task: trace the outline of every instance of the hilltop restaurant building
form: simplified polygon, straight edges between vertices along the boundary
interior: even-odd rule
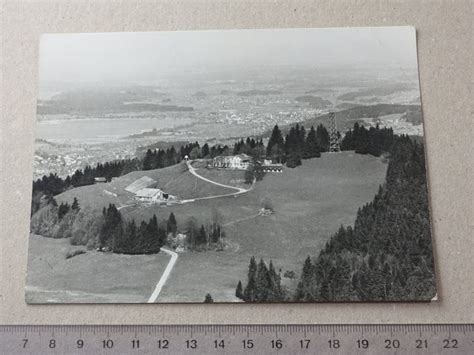
[[[241,154],[233,156],[220,156],[213,158],[211,167],[216,168],[234,169],[239,170],[246,170],[249,166],[251,162],[251,157],[246,154]]]

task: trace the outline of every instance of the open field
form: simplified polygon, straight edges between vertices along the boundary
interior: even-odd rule
[[[219,211],[223,219],[229,248],[220,252],[182,253],[174,271],[174,275],[163,289],[159,302],[201,302],[207,292],[211,292],[215,301],[228,302],[235,301],[234,290],[238,280],[246,281],[247,268],[250,257],[264,258],[267,262],[272,259],[277,270],[292,270],[299,276],[304,258],[308,255],[316,255],[341,224],[352,225],[358,208],[372,199],[385,176],[386,166],[380,159],[369,156],[358,155],[352,152],[344,152],[339,154],[323,154],[321,158],[303,161],[303,166],[293,169],[285,169],[283,174],[267,174],[262,182],[257,183],[253,191],[235,198],[226,198],[155,210],[163,220],[172,210],[176,216],[179,224],[183,222],[191,215],[203,222],[210,219],[212,209]],[[276,212],[270,216],[257,216],[261,201],[264,197],[270,199]],[[143,214],[147,217],[152,213],[147,209],[132,212],[135,219]],[[284,279],[284,284],[293,288],[296,282]]]
[[[63,302],[86,303],[111,303],[146,302],[152,293],[170,258],[167,254],[143,255],[138,256],[103,253],[92,251],[66,259],[66,253],[75,250],[85,250],[85,247],[70,246],[68,239],[54,239],[31,235],[29,241],[28,273],[26,287],[26,301],[32,303]]]
[[[146,176],[150,177],[158,182],[158,188],[180,199],[188,199],[232,193],[234,190],[207,183],[197,178],[187,171],[184,162],[180,164],[161,169],[142,171],[136,171],[120,177],[114,178],[112,182],[79,187],[74,189],[68,190],[61,194],[56,196],[57,202],[72,202],[74,197],[78,197],[80,205],[101,209],[111,203],[115,203],[118,207],[133,203],[133,194],[125,191],[125,187],[141,177]]]
[[[294,169],[285,168],[282,174],[266,174],[263,181],[256,183],[253,190],[241,195],[167,206],[152,205],[146,206],[134,206],[121,210],[124,219],[134,218],[138,223],[155,215],[162,224],[172,212],[176,215],[179,230],[185,229],[187,220],[192,216],[200,223],[211,223],[213,214],[218,213],[226,235],[227,248],[223,251],[187,252],[181,253],[170,277],[156,302],[202,302],[209,291],[216,302],[235,302],[234,290],[238,280],[246,281],[248,263],[251,256],[273,262],[277,271],[294,271],[298,278],[305,256],[316,255],[341,224],[352,225],[358,208],[371,200],[384,180],[387,165],[379,158],[347,151],[336,154],[327,153],[318,158],[303,161],[303,165]],[[53,240],[32,236],[31,241],[32,249],[28,293],[43,301],[77,299],[81,302],[110,301],[108,293],[118,293],[119,302],[146,302],[170,257],[161,253],[154,256],[128,256],[89,252],[64,261],[65,250],[74,249],[67,240]],[[103,204],[100,196],[93,196],[93,190],[108,185],[111,191],[119,191],[140,177],[146,175],[158,180],[159,186],[168,186],[168,191],[174,188],[184,195],[194,193],[214,195],[221,189],[228,193],[234,191],[201,181],[190,183],[195,178],[181,165],[158,170],[135,172],[116,179],[112,183],[90,186],[86,196]],[[202,167],[196,172],[216,182],[227,183],[237,179],[243,172],[219,170],[208,170]],[[270,200],[275,211],[269,216],[258,215],[264,198]],[[283,278],[283,284],[293,290],[297,281]],[[42,288],[50,290],[69,289],[70,293],[42,292]],[[43,260],[48,260],[57,276],[45,276],[51,269]],[[85,187],[65,192],[71,200],[74,192]],[[123,273],[123,265],[127,265],[126,269],[135,271]],[[95,264],[100,270],[92,270]]]

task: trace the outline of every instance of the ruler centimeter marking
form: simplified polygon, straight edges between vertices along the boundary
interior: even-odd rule
[[[0,354],[7,354],[317,354],[474,354],[474,324],[394,324],[350,325],[346,324],[328,325],[275,325],[0,325]]]

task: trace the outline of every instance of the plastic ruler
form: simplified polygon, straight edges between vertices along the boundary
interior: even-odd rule
[[[35,325],[8,325],[0,326],[0,354],[6,354],[431,354],[474,354],[474,324],[411,324],[387,325],[373,324],[371,325]]]

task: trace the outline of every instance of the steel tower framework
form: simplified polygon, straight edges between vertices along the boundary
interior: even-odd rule
[[[335,114],[334,112],[330,112],[328,116],[329,138],[329,152],[340,152],[340,140],[336,124]]]

